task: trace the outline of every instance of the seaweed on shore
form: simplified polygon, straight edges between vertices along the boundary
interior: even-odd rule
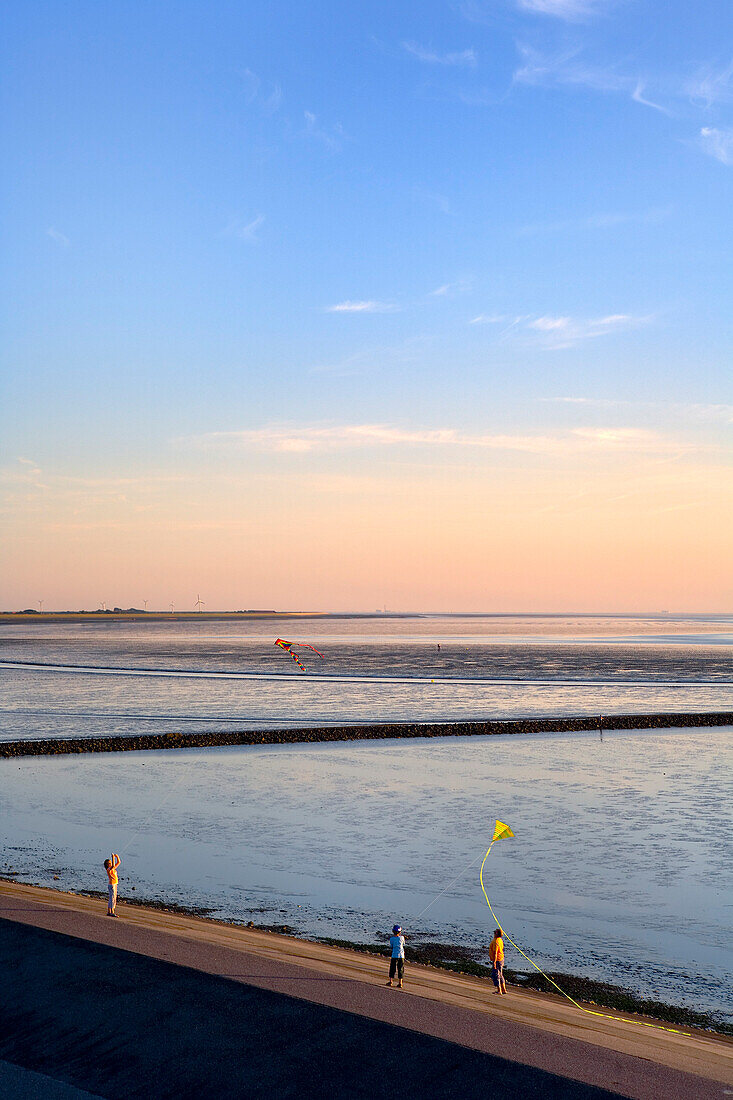
[[[297,935],[298,930],[295,927],[284,924],[280,925],[256,924],[249,922],[256,930],[269,932],[292,937]]]
[[[609,983],[562,972],[550,972],[548,976],[567,994],[580,1002],[631,1014],[637,1014],[678,1025],[703,1029],[710,1029],[733,1037],[733,1025],[717,1019],[713,1014],[705,1013],[684,1007],[638,996],[626,988]],[[556,989],[540,973],[529,973],[506,970],[507,980],[511,983],[553,995],[559,996]]]
[[[568,995],[581,1003],[624,1013],[641,1015],[664,1023],[710,1031],[733,1037],[733,1026],[716,1015],[641,997],[627,989],[613,984],[562,972],[551,971],[548,976]],[[293,937],[366,954],[389,958],[389,949],[385,942],[366,943],[324,936],[305,936],[296,927],[285,924],[255,924],[250,920],[234,920],[213,916],[215,909],[182,905],[162,900],[131,897],[127,893],[117,899],[123,904],[202,919],[212,923],[240,927],[244,926],[273,934]],[[492,968],[479,960],[486,955],[484,949],[432,941],[413,942],[405,945],[406,960],[410,962],[489,980]],[[542,974],[504,969],[506,980],[511,985],[535,990],[560,999],[560,995]],[[106,900],[107,891],[85,889],[66,893]],[[18,872],[0,872],[0,880],[16,884]]]
[[[613,984],[562,972],[552,971],[548,976],[568,995],[581,1003],[626,1013],[641,1015],[666,1023],[706,1030],[733,1036],[733,1025],[721,1020],[714,1013],[707,1013],[638,996],[629,990]],[[435,942],[405,944],[406,961],[485,979],[490,979],[491,967],[477,960],[483,955],[481,949]],[[537,991],[560,998],[558,991],[539,973],[518,971],[505,968],[504,975],[509,984]],[[367,944],[318,936],[318,942],[387,958],[390,950],[382,944]]]
[[[197,917],[210,920],[215,918],[209,916],[217,911],[213,908],[196,906],[186,906],[163,900],[132,897],[127,894],[118,894],[118,903],[131,906],[156,910],[162,912],[169,912],[177,915]],[[77,895],[75,896],[98,898],[106,901],[108,895],[106,890],[102,891],[92,889],[76,890],[67,892]],[[235,923],[227,921],[221,923]]]

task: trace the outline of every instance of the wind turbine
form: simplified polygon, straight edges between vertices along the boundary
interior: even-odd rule
[[[42,615],[43,611],[43,605],[44,601],[39,599],[38,604],[39,602],[39,611]]]
[[[174,612],[174,604],[172,601],[169,606],[170,606],[170,611],[172,615]]]
[[[144,601],[143,599],[144,605],[144,611],[147,612],[147,606],[149,601],[146,598]]]
[[[195,604],[195,607],[200,614],[202,609],[205,605],[203,601],[200,600],[200,594],[197,594],[197,600]]]

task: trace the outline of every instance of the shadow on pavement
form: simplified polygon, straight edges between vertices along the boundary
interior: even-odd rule
[[[395,1026],[146,957],[2,919],[0,923],[0,962],[3,990],[0,1000],[0,1058],[103,1097],[176,1098],[247,1098],[251,1100],[373,1098],[491,1100],[617,1100],[617,1094]]]

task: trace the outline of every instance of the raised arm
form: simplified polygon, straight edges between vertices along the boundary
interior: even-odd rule
[[[113,868],[117,868],[121,862],[120,856],[116,853],[112,853],[112,864]]]

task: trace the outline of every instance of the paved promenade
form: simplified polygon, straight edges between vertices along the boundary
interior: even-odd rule
[[[0,882],[0,962],[4,978],[0,1009],[0,1095],[20,1098],[81,1096],[283,1098],[402,1097],[510,1100],[602,1100],[620,1096],[645,1100],[720,1100],[733,1094],[733,1042],[701,1033],[680,1035],[589,1016],[554,998],[518,989],[505,998],[492,997],[490,983],[426,967],[408,966],[405,992],[385,988],[385,961],[295,939],[135,906],[118,905],[119,919],[107,919],[103,900]]]

